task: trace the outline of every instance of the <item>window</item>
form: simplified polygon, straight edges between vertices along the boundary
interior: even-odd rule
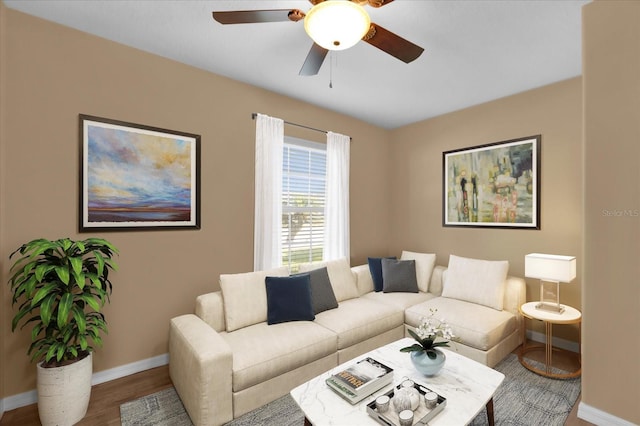
[[[297,272],[300,263],[322,260],[323,255],[325,194],[326,182],[326,145],[285,136],[283,152],[282,221],[282,264],[289,267],[292,272]]]

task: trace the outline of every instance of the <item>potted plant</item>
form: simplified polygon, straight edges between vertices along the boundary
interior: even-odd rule
[[[31,344],[28,351],[32,361],[38,361],[38,411],[43,425],[74,424],[85,416],[91,391],[92,355],[93,345],[102,346],[100,332],[107,332],[105,317],[100,311],[108,300],[113,288],[109,276],[109,270],[116,270],[118,265],[111,259],[119,251],[105,239],[91,238],[80,241],[64,238],[59,240],[36,239],[22,245],[9,256],[19,255],[11,266],[9,283],[12,291],[12,305],[18,304],[18,310],[12,321],[12,332],[21,324],[21,328],[31,325]]]
[[[431,376],[437,374],[444,364],[446,357],[444,353],[437,348],[442,347],[449,347],[449,341],[455,338],[450,327],[444,320],[435,318],[437,309],[430,309],[430,316],[421,318],[421,322],[415,331],[408,329],[408,333],[414,338],[417,343],[399,350],[402,352],[410,352],[411,356],[411,360],[415,368],[424,375]],[[439,337],[446,340],[436,341]]]

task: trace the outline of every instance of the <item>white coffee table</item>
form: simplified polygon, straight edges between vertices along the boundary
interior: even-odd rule
[[[419,373],[413,366],[407,353],[401,353],[398,349],[413,344],[413,339],[405,338],[379,348],[345,363],[293,389],[290,393],[305,415],[305,424],[317,426],[332,425],[380,425],[366,413],[366,405],[382,394],[401,382],[404,377],[424,385],[446,398],[447,403],[443,411],[429,422],[430,426],[464,425],[470,423],[486,405],[489,424],[493,425],[493,396],[505,377],[502,373],[456,353],[454,342],[449,350],[445,350],[447,358],[444,368],[434,377],[427,377]],[[394,374],[393,384],[382,389],[355,405],[351,405],[336,394],[325,383],[325,379],[367,355],[393,368]]]

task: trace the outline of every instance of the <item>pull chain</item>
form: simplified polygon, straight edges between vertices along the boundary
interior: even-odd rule
[[[330,53],[330,75],[329,88],[333,88],[332,82],[333,76],[333,70],[334,54],[332,50]]]

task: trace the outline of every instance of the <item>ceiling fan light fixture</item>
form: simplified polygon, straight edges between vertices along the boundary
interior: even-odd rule
[[[304,26],[305,30],[315,43],[328,50],[342,50],[347,49],[355,45],[368,32],[371,22],[369,16],[363,7],[354,2],[347,0],[325,0],[312,8],[306,15],[304,21]]]

